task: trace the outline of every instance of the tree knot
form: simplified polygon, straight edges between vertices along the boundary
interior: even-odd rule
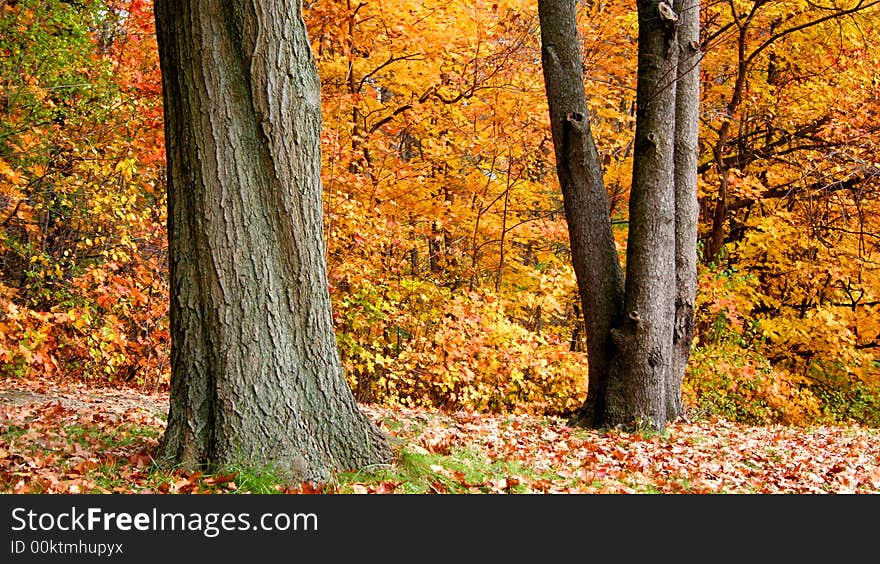
[[[652,368],[656,368],[658,366],[662,363],[662,356],[661,351],[656,348],[651,348],[648,353],[647,358],[648,365]]]
[[[572,128],[579,132],[584,132],[588,125],[586,116],[582,113],[578,112],[572,112],[566,115],[566,121],[571,124]]]
[[[661,19],[668,24],[674,24],[678,22],[678,16],[670,4],[665,1],[661,0],[658,5],[658,11]]]

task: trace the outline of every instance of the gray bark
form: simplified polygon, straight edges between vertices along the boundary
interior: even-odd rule
[[[623,275],[614,242],[601,162],[591,132],[584,87],[584,78],[579,48],[575,0],[538,0],[541,31],[543,72],[550,112],[550,119],[559,180],[562,191],[571,247],[572,260],[584,312],[589,363],[589,377],[587,398],[583,406],[573,418],[573,423],[589,426],[599,426],[604,422],[606,393],[614,353],[610,337],[612,329],[619,317],[623,294]]]
[[[674,174],[677,45],[673,23],[663,9],[667,4],[653,0],[638,0],[639,22],[636,132],[634,141],[633,180],[630,196],[624,310],[624,322],[615,337],[620,349],[620,373],[609,390],[608,423],[614,425],[635,421],[637,425],[663,429],[666,421],[666,385],[671,369],[672,327],[674,316],[673,290],[675,286],[675,207]]]
[[[189,466],[238,464],[270,468],[291,480],[326,481],[333,470],[353,469],[390,460],[391,453],[383,434],[361,413],[343,376],[332,326],[323,241],[320,166],[320,87],[298,0],[268,2],[156,0],[155,11],[163,81],[168,179],[172,353],[171,407],[159,454],[164,462]]]
[[[679,59],[678,64],[676,93],[675,166],[675,236],[676,276],[675,319],[673,339],[673,364],[667,393],[667,420],[672,421],[684,414],[680,392],[690,355],[694,334],[694,313],[697,284],[697,248],[699,205],[697,196],[699,119],[700,103],[700,81],[699,68],[702,56],[700,49],[700,0],[677,0],[674,8],[679,17],[678,28]]]

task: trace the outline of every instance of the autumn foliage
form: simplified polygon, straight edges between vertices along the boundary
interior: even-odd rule
[[[3,374],[25,377],[36,373],[75,378],[159,383],[166,371],[168,353],[165,219],[161,101],[150,3],[133,1],[124,7],[94,2],[80,3],[20,1],[0,4],[0,45],[2,72],[0,122],[0,269],[0,360]]]
[[[584,337],[554,162],[541,74],[536,6],[527,0],[457,3],[407,0],[391,3],[332,0],[306,4],[306,18],[322,82],[325,230],[337,338],[350,384],[361,402],[503,413],[564,414],[581,404],[586,391]],[[870,3],[848,0],[832,11],[808,2],[720,2],[704,1],[700,180],[701,234],[696,343],[684,392],[690,415],[713,414],[748,423],[880,422],[880,203],[878,199],[880,98],[877,11]],[[4,377],[102,381],[162,390],[168,379],[167,259],[162,106],[151,2],[139,0],[68,2],[0,1],[0,371]],[[628,3],[583,3],[581,10],[587,90],[604,167],[619,251],[625,253],[635,94],[635,11]]]

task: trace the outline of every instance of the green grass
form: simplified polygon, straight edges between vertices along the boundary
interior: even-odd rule
[[[0,434],[0,438],[9,442],[13,441],[27,432],[27,428],[22,426],[10,425]]]
[[[334,488],[340,493],[351,493],[353,484],[379,484],[385,482],[399,483],[394,493],[411,494],[420,494],[446,492],[455,494],[488,493],[499,490],[490,484],[494,481],[504,480],[515,475],[519,480],[513,480],[508,493],[526,493],[530,490],[519,478],[530,480],[550,480],[558,482],[564,479],[556,474],[536,472],[513,461],[501,460],[491,461],[477,449],[459,448],[452,449],[448,455],[430,453],[418,446],[404,445],[398,449],[397,458],[393,464],[377,466],[356,472],[337,474],[334,478]]]
[[[157,439],[162,431],[152,427],[130,424],[123,424],[108,431],[99,427],[75,424],[63,427],[64,433],[84,447],[96,445],[106,448],[124,448],[143,441],[143,439]]]
[[[231,492],[241,494],[245,493],[256,494],[264,494],[279,493],[277,486],[284,486],[285,480],[270,467],[256,467],[236,464],[225,466],[212,474],[215,475],[226,475],[235,474],[235,479],[236,489]]]

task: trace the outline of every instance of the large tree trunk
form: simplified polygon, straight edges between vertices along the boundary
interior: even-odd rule
[[[572,423],[588,426],[600,426],[605,422],[606,396],[614,353],[610,337],[612,329],[618,322],[623,300],[623,275],[614,241],[601,164],[592,134],[584,89],[584,79],[579,48],[575,0],[539,0],[538,5],[541,28],[542,62],[557,168],[568,226],[573,265],[579,289],[584,314],[589,364],[588,394],[585,403],[572,419]]]
[[[681,380],[692,338],[695,278],[696,180],[696,100],[691,82],[679,86],[678,78],[697,76],[678,66],[680,45],[677,32],[680,18],[669,3],[652,0],[638,0],[639,40],[636,126],[625,282],[614,247],[602,174],[586,111],[574,0],[539,0],[544,74],[560,183],[562,188],[572,247],[572,258],[587,322],[589,366],[588,397],[572,423],[596,427],[636,425],[659,429],[681,413]],[[682,59],[692,67],[696,61],[692,55]],[[681,106],[677,103],[679,87],[683,90]],[[694,30],[688,27],[688,42]]]
[[[164,90],[167,157],[171,275],[172,386],[169,419],[160,454],[163,461],[188,466],[239,464],[272,468],[289,480],[326,480],[334,469],[351,469],[388,461],[391,454],[383,434],[361,413],[343,377],[332,326],[323,237],[320,168],[320,87],[298,0],[271,2],[156,0],[155,11]]]

